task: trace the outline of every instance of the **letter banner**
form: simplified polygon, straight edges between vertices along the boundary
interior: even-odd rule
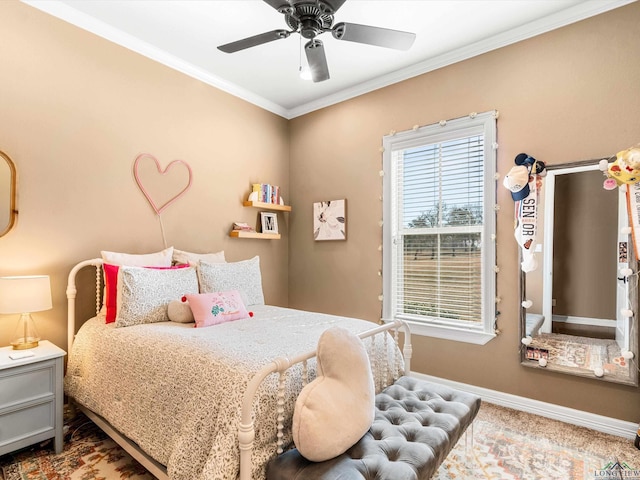
[[[539,197],[542,181],[538,175],[531,175],[529,184],[530,192],[528,196],[518,202],[516,207],[517,225],[514,234],[516,239],[522,250],[522,260],[521,267],[524,272],[529,272],[534,270],[538,267],[534,252],[536,244]]]
[[[626,197],[627,201],[627,208],[629,219],[629,224],[632,230],[632,237],[636,258],[640,258],[638,257],[640,250],[640,184],[636,183],[637,184],[628,184],[627,187]]]

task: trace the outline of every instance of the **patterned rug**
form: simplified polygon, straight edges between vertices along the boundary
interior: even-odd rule
[[[468,456],[463,439],[448,456],[433,480],[470,479],[513,480],[573,480],[612,479],[640,480],[640,454],[631,441],[502,407],[484,403],[474,424],[474,445]],[[82,414],[69,419],[70,413],[66,411],[68,429],[63,453],[59,455],[52,454],[51,441],[0,457],[0,468],[6,480],[114,480],[118,479],[153,480],[151,475]]]
[[[489,404],[484,402],[473,426],[474,432],[473,447],[468,455],[464,442],[460,442],[449,455],[432,480],[467,479],[516,480],[552,480],[632,479],[640,480],[640,452],[634,446],[632,441],[541,417]]]
[[[65,436],[63,452],[58,456],[53,453],[52,440],[0,457],[0,470],[4,475],[4,480],[102,480],[121,479],[152,480],[156,478],[149,473],[114,442],[98,427],[79,411],[75,416],[65,407],[65,431],[68,426]]]

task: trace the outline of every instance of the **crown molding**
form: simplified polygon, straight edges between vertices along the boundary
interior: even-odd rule
[[[266,110],[286,118],[288,114],[287,109],[251,92],[212,74],[160,49],[73,8],[64,3],[50,0],[20,0],[24,3],[35,8],[128,49],[164,65],[246,101]]]
[[[588,0],[565,10],[538,20],[510,30],[486,39],[473,45],[461,48],[427,60],[411,66],[371,80],[314,101],[287,110],[287,118],[291,119],[356,97],[373,91],[468,59],[533,37],[606,12],[637,1],[638,0]]]
[[[588,0],[544,18],[486,39],[471,46],[464,47],[362,83],[316,100],[288,109],[197,67],[143,41],[79,11],[61,2],[49,0],[20,0],[24,3],[133,51],[257,106],[287,119],[292,119],[373,91],[500,48],[629,4],[638,0]]]

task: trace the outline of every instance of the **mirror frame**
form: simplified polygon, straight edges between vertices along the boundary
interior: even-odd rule
[[[0,150],[0,158],[6,162],[9,168],[11,177],[10,182],[9,221],[5,229],[0,231],[0,237],[6,235],[15,225],[18,213],[16,208],[17,196],[17,171],[13,162],[7,154]]]
[[[631,301],[634,306],[634,314],[631,332],[631,345],[635,356],[631,361],[630,375],[628,381],[615,378],[605,375],[601,377],[579,371],[572,371],[570,367],[553,366],[552,362],[543,367],[536,362],[526,358],[526,346],[520,343],[520,355],[521,365],[530,368],[571,375],[607,382],[636,387],[640,386],[637,364],[640,359],[638,355],[639,343],[638,334],[640,330],[638,310],[639,303],[638,292],[638,270],[640,266],[640,260],[631,252],[630,259],[633,259],[635,274],[628,281],[636,282]],[[526,299],[526,273],[519,269],[519,340],[525,338],[526,332],[526,317],[527,309],[521,305]],[[603,159],[593,159],[547,166],[546,170],[558,170],[570,168],[597,165]],[[519,265],[522,260],[522,250],[518,248]],[[633,240],[629,234],[630,251],[633,249]]]

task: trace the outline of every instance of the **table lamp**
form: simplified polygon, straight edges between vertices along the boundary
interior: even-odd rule
[[[21,314],[14,338],[11,342],[13,349],[17,350],[33,348],[38,346],[39,338],[31,313],[51,309],[52,305],[50,279],[48,275],[35,275],[33,276],[16,276],[0,277],[0,314],[12,314],[17,313]]]

